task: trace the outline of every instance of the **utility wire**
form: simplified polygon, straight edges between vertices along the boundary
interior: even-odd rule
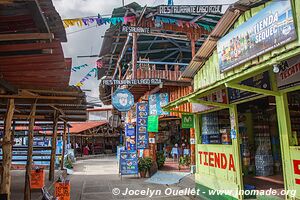
[[[66,34],[68,35],[76,33],[87,30],[92,28],[97,27],[97,25],[93,25],[95,26],[92,26],[82,29],[75,31],[67,33]]]

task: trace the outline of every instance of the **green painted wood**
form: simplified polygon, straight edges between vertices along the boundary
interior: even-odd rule
[[[226,83],[225,85],[228,87],[240,90],[251,92],[264,95],[276,96],[279,95],[279,92],[269,90],[258,88],[253,87],[244,85],[242,85],[235,83]]]
[[[285,93],[286,94],[281,93],[281,95],[275,97],[276,101],[276,105],[278,122],[279,134],[280,140],[280,144],[282,159],[283,172],[284,182],[285,188],[286,190],[290,189],[290,190],[294,189],[294,183],[292,174],[293,170],[291,163],[291,158],[289,146],[290,146],[291,136],[292,131],[288,106],[287,94]]]
[[[300,146],[293,146],[291,147],[290,148],[290,152],[292,162],[294,160],[300,160]],[[296,191],[297,189],[296,198],[300,199],[300,186],[299,184],[295,184],[294,187],[294,188]],[[292,173],[295,171],[292,171],[291,175],[292,179],[292,180],[299,179],[300,179],[300,174],[298,174]],[[293,166],[294,168],[297,166]],[[294,181],[293,181],[294,183],[296,182]]]

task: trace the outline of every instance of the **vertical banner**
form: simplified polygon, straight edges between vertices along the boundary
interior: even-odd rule
[[[137,114],[136,129],[137,145],[137,149],[144,149],[148,148],[148,136],[147,127],[148,109],[148,104],[146,103],[137,103],[137,108],[136,106]]]
[[[127,175],[138,174],[138,165],[137,152],[134,150],[123,150],[121,151],[120,152],[120,162],[119,166],[120,174],[123,175]]]
[[[158,117],[159,116],[155,115],[150,116],[152,115],[148,116],[148,132],[158,132],[158,127],[159,123],[158,121]]]
[[[169,97],[168,93],[158,93],[150,95],[149,96],[149,115],[169,115],[169,112],[166,112],[162,110],[162,107],[168,104],[169,102]]]
[[[126,150],[136,150],[136,135],[135,128],[133,124],[128,123],[126,124],[125,125],[125,130],[126,146]]]

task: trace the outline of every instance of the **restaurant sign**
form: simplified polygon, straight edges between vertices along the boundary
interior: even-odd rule
[[[158,9],[158,13],[161,14],[205,14],[203,13],[217,14],[221,13],[222,9],[222,5],[173,5],[171,6],[159,6]]]
[[[162,80],[163,79],[158,79],[152,78],[154,79],[133,79],[119,80],[115,80],[105,79],[101,80],[100,84],[103,85],[110,85],[108,86],[115,85],[158,85],[163,83]]]
[[[121,32],[130,33],[148,33],[146,34],[150,33],[150,29],[149,27],[145,27],[131,26],[125,26],[125,25],[121,27]]]
[[[113,93],[112,98],[112,103],[113,107],[120,111],[120,112],[124,112],[129,111],[132,106],[133,106],[134,102],[134,98],[133,96],[128,90],[124,89],[118,89]]]
[[[276,1],[271,3],[253,17],[229,33],[217,42],[217,48],[220,71],[223,72],[228,70],[254,58],[272,50],[273,49],[295,40],[297,37],[294,24],[291,5],[289,0],[284,0],[280,1]]]

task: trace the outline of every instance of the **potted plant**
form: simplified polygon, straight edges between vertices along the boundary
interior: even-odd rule
[[[159,169],[161,169],[163,166],[165,162],[165,159],[164,152],[160,151],[161,152],[157,152],[156,155],[156,160],[158,168]]]
[[[148,157],[144,157],[146,158],[139,158],[138,161],[138,168],[141,178],[145,178],[146,176],[147,171],[151,168],[152,164],[152,158]]]
[[[179,163],[178,165],[179,171],[182,167],[186,166],[188,167],[189,166],[190,166],[191,161],[190,156],[186,155],[185,156],[181,156],[179,159]]]

